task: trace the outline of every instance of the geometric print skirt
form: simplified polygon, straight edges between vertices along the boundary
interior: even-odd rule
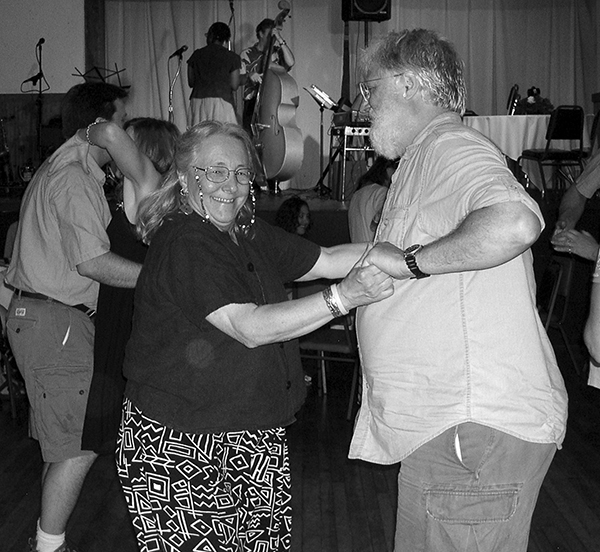
[[[287,443],[284,429],[196,434],[176,431],[148,418],[126,398],[116,454],[117,470],[134,526],[140,552],[277,552],[291,550],[291,482]]]

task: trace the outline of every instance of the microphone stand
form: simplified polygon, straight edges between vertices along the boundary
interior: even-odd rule
[[[43,82],[42,59],[42,46],[43,42],[42,40],[37,43],[38,53],[38,63],[39,67],[38,76],[39,77],[38,84],[38,92],[36,100],[37,114],[37,139],[38,167],[42,164],[43,159],[42,158],[43,153],[42,148],[42,124],[43,102],[43,92],[42,88]]]
[[[175,84],[179,76],[181,71],[181,67],[183,52],[178,54],[178,67],[175,76],[170,84],[169,93],[169,103],[168,112],[169,114],[168,119],[170,123],[174,123],[173,102],[173,92]]]

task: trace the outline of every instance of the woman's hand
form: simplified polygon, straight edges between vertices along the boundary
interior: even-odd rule
[[[565,230],[558,232],[552,237],[551,242],[555,250],[559,252],[571,253],[594,262],[598,258],[599,245],[590,233],[585,231]]]
[[[344,279],[338,285],[338,291],[344,307],[348,310],[357,307],[380,301],[392,295],[394,291],[393,284],[393,279],[374,265],[370,265],[363,262],[367,252],[363,256]]]

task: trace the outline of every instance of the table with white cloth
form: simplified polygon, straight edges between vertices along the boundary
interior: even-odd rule
[[[546,145],[546,132],[551,115],[497,115],[495,116],[470,116],[464,117],[464,124],[477,130],[494,142],[503,153],[516,161],[524,149],[543,149]],[[540,187],[540,176],[535,162],[526,161],[522,166],[536,186]],[[559,148],[570,149],[578,147],[578,141],[558,141],[553,141],[553,147]],[[585,148],[590,146],[589,134],[586,123],[584,128],[583,147]]]

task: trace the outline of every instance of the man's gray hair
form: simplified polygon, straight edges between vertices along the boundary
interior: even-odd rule
[[[452,44],[433,31],[422,29],[389,32],[387,36],[373,44],[365,51],[360,64],[361,74],[366,77],[375,67],[395,73],[406,71],[413,72],[424,89],[425,99],[433,104],[458,113],[462,116],[465,110],[466,92],[463,71],[463,63]]]

